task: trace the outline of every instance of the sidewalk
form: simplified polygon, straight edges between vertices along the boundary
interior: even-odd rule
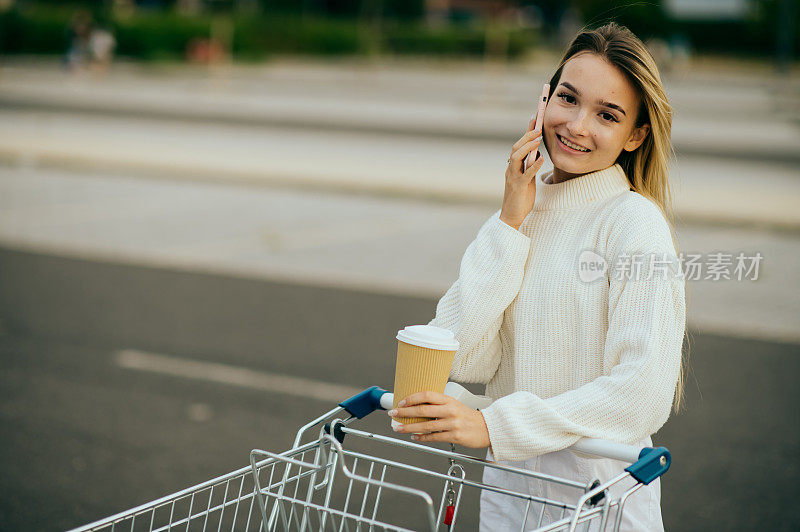
[[[284,60],[257,66],[233,66],[213,71],[184,66],[158,67],[120,65],[105,79],[66,75],[51,63],[5,65],[0,71],[0,105],[10,113],[0,128],[0,159],[14,163],[108,169],[162,175],[367,192],[462,201],[497,202],[497,184],[486,176],[503,174],[506,151],[524,130],[532,107],[528,93],[548,76],[549,65],[529,65],[520,70],[463,62],[439,65],[338,63]],[[669,78],[665,82],[676,111],[673,136],[679,159],[680,178],[675,179],[677,213],[685,221],[763,225],[794,230],[800,229],[800,180],[795,165],[800,162],[800,129],[797,125],[799,84],[795,81],[700,73]],[[67,113],[55,121],[28,123],[31,113]],[[315,138],[317,160],[304,160],[302,145]],[[394,163],[390,169],[382,168],[387,156]],[[397,150],[385,149],[390,138]],[[322,168],[319,159],[332,162]]]

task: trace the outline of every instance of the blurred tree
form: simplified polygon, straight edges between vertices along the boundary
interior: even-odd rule
[[[384,10],[386,18],[393,18],[399,20],[421,20],[425,14],[425,0],[384,0]]]
[[[325,14],[336,17],[358,17],[363,9],[362,6],[363,0],[320,0]]]
[[[797,24],[798,12],[796,4],[794,0],[780,0],[777,12],[776,45],[776,68],[778,72],[785,74],[789,74],[795,46],[796,42],[795,35],[795,28]]]
[[[364,0],[260,0],[261,6],[265,12],[296,13],[301,13],[306,16],[345,18],[355,19],[360,17],[365,9],[372,10],[364,7]],[[425,8],[425,0],[382,0],[382,12],[384,18],[402,20],[418,20],[424,16]]]
[[[586,24],[592,26],[597,26],[612,20],[626,26],[641,38],[645,40],[654,36],[666,36],[668,32],[669,20],[660,1],[635,2],[614,2],[606,0],[575,0],[574,4],[580,12]]]
[[[540,13],[542,24],[542,31],[543,35],[547,41],[552,42],[557,38],[561,24],[562,18],[569,7],[571,3],[558,0],[538,0],[535,4],[538,8]]]
[[[53,5],[69,5],[73,7],[84,7],[88,8],[97,7],[101,7],[105,4],[110,4],[109,0],[36,0],[35,2],[28,0],[18,0],[14,3],[19,6],[32,5],[30,4]]]
[[[363,41],[365,45],[367,55],[371,57],[376,57],[380,55],[382,46],[381,38],[381,34],[383,11],[383,0],[361,0],[359,20],[360,31],[363,33]]]
[[[136,3],[138,7],[146,9],[155,10],[163,10],[171,6],[171,0],[137,0]]]
[[[268,13],[295,13],[304,12],[308,9],[312,11],[315,11],[319,9],[319,0],[260,0],[262,11]]]

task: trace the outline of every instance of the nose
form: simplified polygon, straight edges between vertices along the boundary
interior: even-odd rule
[[[580,109],[566,125],[569,132],[573,137],[589,136],[589,132],[586,126],[588,116],[588,112]]]

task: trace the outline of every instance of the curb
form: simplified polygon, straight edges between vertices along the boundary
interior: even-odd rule
[[[502,190],[496,194],[466,189],[455,191],[445,185],[441,188],[410,186],[398,181],[389,183],[332,177],[285,175],[267,170],[220,168],[175,162],[168,165],[139,160],[104,160],[77,155],[41,152],[26,154],[0,147],[0,164],[30,168],[43,168],[98,173],[133,173],[142,178],[263,187],[275,187],[287,189],[433,201],[443,203],[474,204],[498,206],[502,200]],[[703,197],[684,202],[675,201],[675,220],[680,223],[728,227],[744,227],[791,233],[800,233],[800,210],[743,208],[736,198],[728,198],[728,202],[734,203],[739,207],[720,205],[720,197],[712,191],[703,191]],[[709,193],[716,202],[716,208],[709,209]]]
[[[305,116],[284,114],[253,113],[246,110],[239,112],[227,109],[138,106],[98,101],[92,102],[56,102],[28,97],[7,95],[0,92],[0,106],[8,110],[36,110],[96,115],[183,121],[189,123],[219,124],[244,126],[312,129],[320,131],[394,134],[414,137],[443,138],[459,140],[513,142],[515,134],[502,127],[474,127],[480,117],[465,117],[462,124],[431,121],[426,123],[417,121],[377,120],[371,121],[349,115],[321,114]],[[676,154],[753,161],[759,161],[788,164],[800,164],[800,150],[774,143],[763,143],[754,146],[746,137],[738,136],[739,142],[732,142],[728,139],[715,139],[710,142],[699,142],[695,139],[672,139]]]

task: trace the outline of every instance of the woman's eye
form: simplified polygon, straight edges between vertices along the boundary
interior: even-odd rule
[[[601,113],[601,115],[605,121],[606,120],[617,122],[617,119],[612,114],[603,112],[605,113]]]
[[[561,92],[558,96],[563,99],[566,103],[571,104],[569,103],[574,103],[574,98],[572,95],[565,93]]]

